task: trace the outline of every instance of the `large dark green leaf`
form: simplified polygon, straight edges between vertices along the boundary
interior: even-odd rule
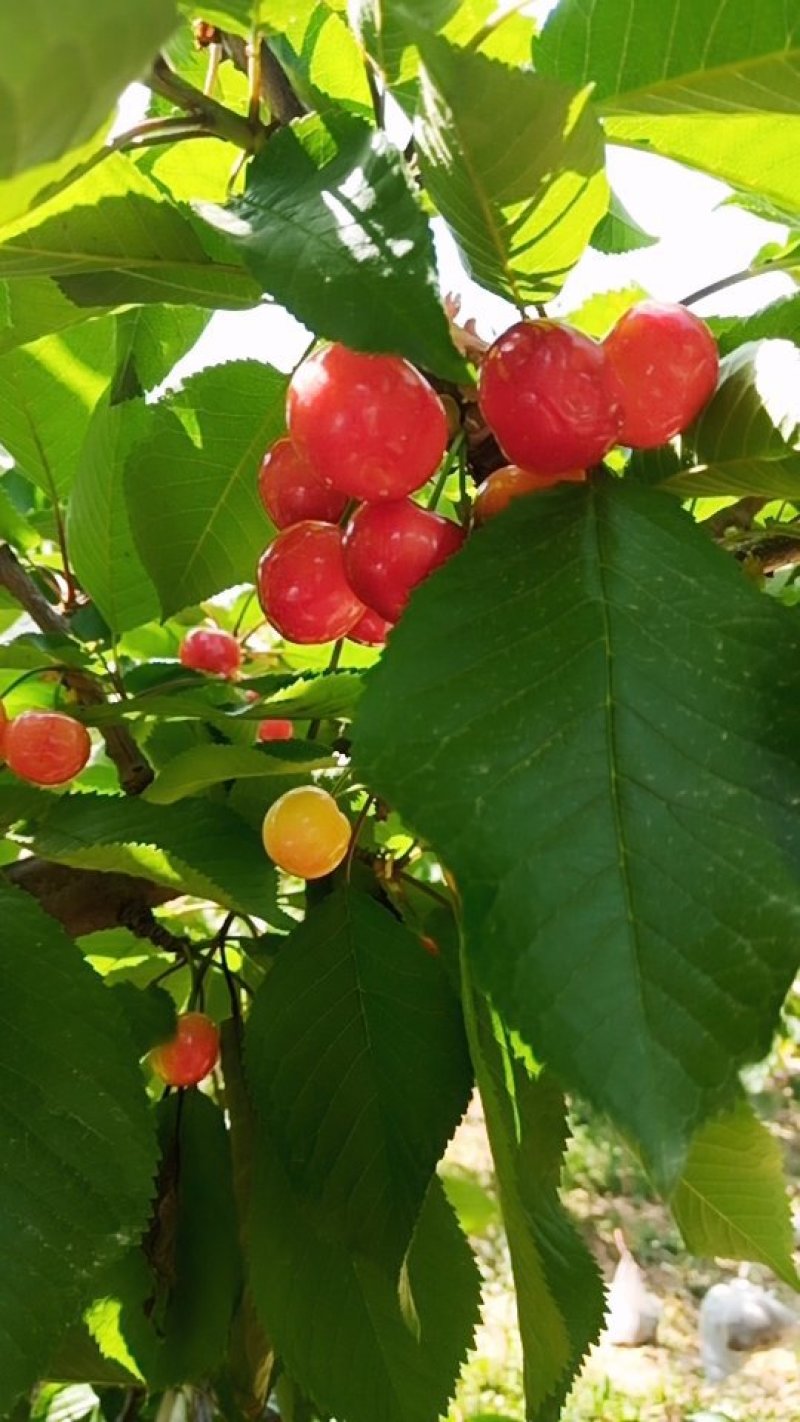
[[[521,306],[555,296],[608,206],[602,133],[589,105],[589,93],[448,45],[443,39],[421,41],[424,68],[415,134],[424,179],[430,195],[454,233],[472,275],[487,288]],[[501,113],[510,139],[500,142],[494,117]]]
[[[52,808],[44,808],[30,832],[37,854],[76,867],[137,875],[220,904],[231,909],[269,917],[275,896],[274,877],[258,837],[237,815],[220,805],[204,804],[161,806],[112,796],[81,793],[56,799],[44,795],[39,803],[50,801]]]
[[[124,491],[124,471],[130,448],[147,426],[147,409],[141,401],[132,401],[112,406],[104,403],[97,408],[77,460],[77,467],[68,507],[68,541],[73,566],[81,583],[112,630],[122,632],[155,618],[160,610],[156,591],[137,552],[130,526]]]
[[[537,67],[567,82],[595,84],[595,98],[609,137],[618,142],[653,150],[710,172],[738,186],[762,193],[793,211],[800,209],[800,171],[796,159],[800,130],[800,14],[794,5],[772,0],[660,0],[563,0],[550,18],[535,49]]]
[[[30,1387],[47,1366],[66,1322],[84,1305],[98,1271],[137,1238],[145,1223],[155,1167],[155,1139],[134,1047],[110,994],[61,929],[31,897],[0,882],[0,908],[5,929],[0,971],[5,1018],[0,1055],[3,1151],[0,1166],[0,1227],[4,1265],[0,1291],[0,1409],[5,1415],[19,1392]]]
[[[229,1140],[221,1110],[199,1091],[188,1091],[163,1099],[157,1111],[162,1156],[159,1217],[148,1232],[147,1255],[138,1249],[109,1271],[103,1296],[94,1302],[87,1316],[91,1331],[105,1357],[130,1368],[132,1362],[140,1376],[155,1389],[211,1379],[222,1360],[240,1283],[240,1268]]]
[[[765,340],[741,345],[722,361],[718,389],[683,440],[692,465],[666,479],[663,487],[682,495],[762,495],[768,498],[800,499],[800,349],[786,340]]]
[[[114,370],[116,351],[114,322],[109,317],[45,338],[0,357],[0,441],[27,475],[53,500],[68,493],[76,470],[81,447],[96,405],[107,388]]]
[[[681,509],[662,494],[611,481],[517,501],[416,593],[362,699],[354,745],[359,774],[437,849],[460,883],[468,950],[476,974],[509,1025],[518,1028],[537,1054],[639,1141],[660,1178],[675,1179],[696,1125],[731,1101],[739,1064],[763,1054],[797,962],[797,880],[788,856],[800,850],[796,810],[800,789],[795,722],[800,662],[800,630],[789,612],[761,596]]]
[[[0,12],[0,52],[4,57],[0,86],[0,180],[51,161],[90,138],[108,117],[121,90],[140,75],[178,20],[173,0],[140,0],[132,7],[127,0],[105,0],[101,7],[91,0],[38,0],[23,14],[6,5]]]
[[[428,223],[411,189],[401,157],[384,136],[356,117],[338,113],[302,119],[276,135],[252,163],[247,192],[225,209],[203,206],[204,214],[230,236],[264,291],[272,295],[318,334],[366,351],[395,351],[444,376],[463,379],[464,367],[450,340],[446,319],[437,293],[432,241]]]
[[[794,1244],[791,1214],[780,1146],[754,1114],[744,1098],[731,1111],[708,1122],[693,1140],[683,1174],[670,1202],[688,1248],[695,1254],[762,1262],[797,1290],[800,1284],[792,1258]]]
[[[437,1181],[433,1181],[422,1212],[404,1271],[418,1326],[412,1330],[400,1302],[397,1270],[386,1272],[375,1261],[351,1251],[321,1223],[317,1209],[294,1191],[263,1121],[257,1131],[254,1189],[250,1223],[250,1278],[256,1305],[270,1337],[293,1378],[324,1413],[357,1422],[432,1422],[446,1410],[459,1369],[471,1344],[478,1312],[479,1278],[474,1261]],[[256,1108],[269,1091],[271,1066],[260,1055],[266,1041],[260,1033],[249,1037],[248,1072]]]
[[[210,368],[190,378],[181,390],[152,408],[147,435],[132,452],[125,471],[128,511],[140,556],[158,590],[164,617],[238,583],[253,581],[258,558],[273,533],[257,492],[257,470],[265,451],[284,429],[284,404],[287,378],[269,366],[243,361]]]
[[[258,303],[258,286],[239,263],[234,248],[184,207],[170,202],[162,188],[150,181],[135,163],[117,153],[34,213],[0,230],[0,277],[57,277],[63,293],[78,306],[103,307],[154,301],[216,307],[245,308]]]
[[[392,913],[367,896],[343,889],[314,909],[279,956],[256,1001],[250,1020],[249,1039],[263,1075],[257,1105],[298,1199],[310,1201],[320,1221],[328,1221],[344,1244],[399,1270],[436,1165],[467,1104],[472,1080],[458,1004],[442,971]]]
[[[558,1190],[567,1131],[563,1095],[546,1071],[535,1078],[513,1054],[500,1024],[485,1002],[475,1000],[466,973],[464,986],[470,1043],[491,1145],[515,1281],[518,1318],[523,1351],[526,1416],[532,1422],[556,1422],[563,1401],[586,1352],[602,1328],[605,1300],[601,1278],[595,1261],[560,1202]]]

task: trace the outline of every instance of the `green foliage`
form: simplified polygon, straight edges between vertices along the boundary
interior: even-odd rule
[[[132,1043],[113,1000],[60,928],[29,896],[0,883],[0,901],[4,922],[14,924],[2,953],[2,995],[15,1007],[1,1046],[3,1153],[0,1183],[3,1257],[7,1265],[0,1294],[0,1409],[7,1413],[19,1392],[31,1386],[46,1367],[61,1329],[87,1299],[100,1270],[134,1240],[144,1224],[155,1163],[155,1140]],[[18,1285],[24,1279],[24,1307]]]
[[[191,4],[34,0],[29,14],[0,14],[0,687],[4,711],[61,710],[91,729],[92,761],[72,782],[48,790],[0,767],[0,972],[5,1010],[0,1089],[0,1414],[16,1421],[84,1415],[162,1417],[185,1404],[231,1422],[276,1408],[288,1422],[432,1422],[446,1412],[477,1325],[481,1276],[465,1235],[505,1232],[517,1296],[526,1418],[556,1422],[604,1313],[599,1270],[559,1199],[568,1140],[615,1125],[666,1195],[689,1249],[757,1262],[798,1288],[779,1147],[742,1096],[740,1068],[766,1053],[798,961],[797,569],[800,523],[799,297],[710,322],[723,358],[718,388],[690,428],[655,450],[614,449],[584,483],[533,495],[476,529],[471,504],[497,457],[475,399],[484,339],[519,316],[545,315],[584,255],[609,277],[566,320],[598,340],[646,293],[606,261],[654,244],[607,183],[606,144],[638,148],[643,179],[661,153],[731,184],[730,202],[787,230],[731,277],[722,251],[706,295],[766,271],[798,281],[800,21],[785,0],[559,0],[541,31],[523,9],[486,0],[223,0]],[[466,548],[415,592],[385,647],[286,644],[264,619],[254,582],[259,558],[276,535],[257,491],[263,454],[285,431],[288,372],[303,342],[282,348],[283,315],[320,339],[412,360],[447,398],[450,448],[439,473],[413,497],[465,525]],[[306,883],[279,870],[263,851],[264,814],[286,790],[314,783],[332,793],[353,831],[335,873]],[[146,1059],[186,1011],[205,1011],[221,1028],[222,1058],[199,1087],[164,1093]],[[496,1178],[479,1185],[442,1157],[477,1082]],[[213,624],[239,639],[243,665],[229,678],[182,667],[182,638]],[[478,324],[461,323],[445,236],[453,238],[479,289],[465,294]],[[288,718],[294,738],[260,744],[262,719]]]

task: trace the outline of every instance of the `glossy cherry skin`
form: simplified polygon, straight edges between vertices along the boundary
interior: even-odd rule
[[[3,750],[8,767],[21,778],[40,785],[55,786],[66,784],[84,769],[90,758],[91,742],[87,729],[77,721],[59,712],[41,710],[27,710],[8,722],[5,733]]]
[[[420,488],[436,470],[445,452],[448,431],[446,415],[440,399],[425,378],[408,362],[396,356],[360,354],[340,345],[330,345],[313,353],[293,374],[287,396],[287,423],[292,443],[326,483],[350,497],[369,500],[395,500]]]
[[[350,823],[328,791],[316,786],[301,786],[287,791],[268,810],[263,823],[263,841],[266,852],[276,865],[289,874],[307,880],[317,879],[331,873],[344,859],[351,837]]]
[[[358,644],[374,647],[384,645],[393,625],[390,621],[383,618],[371,608],[367,608],[362,616],[348,634],[348,640]]]
[[[266,719],[260,722],[257,732],[257,740],[261,742],[284,741],[292,739],[294,735],[294,725],[292,720],[276,718],[274,719]]]
[[[257,583],[260,602],[266,617],[284,638],[295,643],[317,644],[344,637],[362,616],[364,607],[347,580],[344,569],[341,531],[334,525],[316,521],[304,521],[281,532],[263,555],[258,566]]]
[[[463,529],[447,518],[422,508],[408,499],[387,503],[363,504],[354,514],[347,527],[344,540],[344,559],[346,574],[351,585],[366,605],[390,622],[397,622],[413,589],[462,547],[465,535]]]
[[[515,324],[495,341],[482,362],[479,383],[479,403],[483,414],[509,461],[527,469],[554,474],[593,466],[617,443],[623,416],[621,388],[602,345],[562,323],[544,320]]]
[[[348,496],[325,484],[317,476],[309,463],[299,455],[288,438],[282,438],[266,453],[260,469],[258,484],[261,500],[274,525],[280,530],[307,519],[337,523],[348,504]]]
[[[583,482],[586,478],[585,470],[571,470],[556,474],[544,474],[521,468],[515,465],[506,465],[492,472],[481,486],[474,504],[474,516],[477,524],[482,524],[499,514],[516,498],[551,488],[561,482]]]
[[[188,1012],[178,1017],[175,1036],[169,1041],[153,1049],[148,1058],[152,1069],[169,1085],[175,1087],[188,1087],[196,1084],[206,1077],[216,1064],[219,1056],[219,1030],[209,1017],[199,1012]]]
[[[706,324],[682,305],[648,301],[641,302],[624,313],[604,343],[607,355],[616,373],[623,392],[624,416],[618,441],[634,448],[652,448],[665,443],[686,428],[705,405],[716,388],[719,368],[718,349]]]
[[[218,628],[197,627],[190,630],[183,641],[180,650],[180,661],[185,667],[203,672],[228,678],[233,677],[242,664],[242,653],[240,645],[234,636],[228,632]]]

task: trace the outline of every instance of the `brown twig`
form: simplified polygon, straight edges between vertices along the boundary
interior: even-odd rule
[[[125,874],[78,869],[36,856],[16,860],[2,871],[6,880],[36,898],[47,913],[61,923],[68,933],[75,938],[136,921],[143,924],[147,914],[155,925],[151,909],[181,894],[181,888],[169,888]]]
[[[163,56],[158,56],[143,81],[153,91],[187,113],[211,135],[226,140],[249,153],[258,151],[269,135],[269,129],[262,124],[253,125],[248,117],[237,114],[190,84],[173,71]]]
[[[3,542],[0,546],[0,583],[45,634],[74,641],[68,622],[49,602],[22,566],[11,546]],[[116,768],[121,788],[129,795],[141,794],[154,779],[152,768],[128,730],[120,726],[110,726],[100,731],[108,754]],[[61,673],[64,683],[73,690],[82,706],[94,706],[104,703],[107,699],[100,685],[92,675],[80,669],[71,668]]]

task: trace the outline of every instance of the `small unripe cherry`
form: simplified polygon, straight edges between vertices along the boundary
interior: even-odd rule
[[[185,667],[202,672],[227,678],[233,677],[242,664],[242,650],[237,640],[231,633],[219,628],[196,627],[190,630],[185,637],[180,648],[180,661]]]
[[[479,404],[484,417],[509,461],[525,468],[551,474],[589,467],[599,462],[618,440],[623,415],[621,387],[603,346],[573,328],[551,320],[516,323],[496,340],[482,362],[479,383]]]
[[[716,343],[705,323],[682,305],[646,300],[625,312],[604,342],[606,353],[623,391],[624,417],[619,434],[619,442],[634,448],[651,448],[663,444],[685,429],[699,413],[714,392],[718,378],[719,358]]]
[[[462,547],[466,535],[461,527],[443,516],[421,507],[409,499],[391,502],[363,504],[356,510],[345,531],[344,546],[344,566],[350,584],[365,604],[393,624],[398,620],[413,589]]]
[[[288,438],[282,438],[274,444],[264,457],[259,473],[259,493],[266,511],[279,530],[302,521],[310,520],[337,523],[348,504],[348,496],[323,483],[311,466],[295,449]]]
[[[91,741],[88,731],[81,723],[60,712],[41,710],[29,710],[8,721],[5,731],[3,750],[8,767],[21,778],[40,785],[56,786],[68,783],[84,769],[91,755]]]
[[[205,1013],[189,1012],[178,1016],[174,1038],[153,1049],[149,1055],[149,1062],[153,1070],[169,1085],[175,1087],[187,1087],[195,1085],[208,1075],[217,1062],[219,1054],[219,1032],[217,1026]]]
[[[307,880],[321,878],[333,871],[344,859],[351,837],[350,823],[329,793],[319,786],[300,786],[285,792],[268,810],[263,823],[263,841],[267,854],[279,868],[292,875]]]
[[[420,488],[436,470],[446,450],[447,422],[442,403],[430,384],[408,361],[393,355],[361,354],[336,343],[317,350],[300,365],[291,378],[287,396],[287,423],[291,441],[321,479],[349,497],[371,500],[397,499]]]
[[[360,645],[375,647],[384,645],[394,624],[382,617],[371,608],[366,608],[365,612],[347,635],[349,640]]]
[[[257,740],[261,742],[282,741],[293,739],[294,734],[294,724],[291,720],[278,718],[270,719],[268,718],[260,722],[257,731]]]
[[[317,521],[304,521],[282,531],[262,556],[258,567],[257,582],[260,603],[266,617],[285,639],[300,644],[318,644],[344,637],[363,615],[364,607],[347,580],[344,569],[341,530],[333,525]]]
[[[585,470],[570,470],[555,474],[546,474],[524,469],[514,465],[506,465],[492,472],[481,486],[473,506],[475,521],[479,526],[503,511],[514,499],[552,487],[560,482],[583,482],[586,478]]]

